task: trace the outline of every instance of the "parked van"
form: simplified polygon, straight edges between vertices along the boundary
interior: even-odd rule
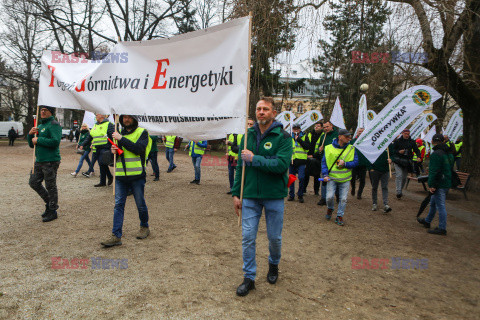
[[[0,137],[8,137],[8,131],[13,127],[17,133],[17,137],[19,136],[23,136],[23,123],[21,122],[7,121],[0,121]]]

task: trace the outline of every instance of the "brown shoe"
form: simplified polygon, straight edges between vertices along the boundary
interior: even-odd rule
[[[140,229],[136,237],[138,239],[144,239],[148,237],[150,233],[150,232],[148,227],[140,227]]]
[[[121,240],[122,239],[117,237],[113,234],[105,241],[100,243],[105,247],[110,247],[117,246],[122,244]]]

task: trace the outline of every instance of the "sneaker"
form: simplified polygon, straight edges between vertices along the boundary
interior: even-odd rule
[[[377,204],[373,204],[372,207],[372,211],[377,211]]]
[[[288,201],[294,201],[294,197],[289,196],[287,200]]]
[[[199,185],[200,184],[200,180],[196,180],[195,183],[195,184]]]
[[[435,229],[431,230],[431,229],[426,231],[431,234],[442,235],[447,235],[447,231],[444,229],[439,229],[437,226]]]
[[[397,194],[396,195],[397,199],[399,199],[404,195],[401,193]]]
[[[91,178],[89,177],[92,175],[87,172],[82,172],[82,175],[87,178]]]
[[[93,172],[92,171],[89,175],[89,177],[91,177],[95,176],[95,173]]]
[[[170,173],[174,170],[169,169],[165,172]]]
[[[390,205],[385,205],[383,211],[384,213],[388,213],[388,212],[392,211],[392,208],[388,206]]]
[[[244,280],[242,284],[237,288],[236,293],[239,296],[246,296],[249,292],[251,290],[255,289],[255,281],[248,278],[244,278]]]
[[[171,170],[172,171],[177,167],[175,164]]]
[[[148,237],[150,233],[149,228],[147,227],[140,227],[140,229],[138,233],[137,234],[136,238],[139,239],[144,239]]]
[[[322,199],[319,200],[317,204],[318,205],[322,206],[325,205],[326,205],[326,200],[322,198]]]
[[[117,237],[113,234],[105,241],[101,242],[101,246],[102,245],[105,247],[110,247],[117,246],[122,244],[121,240],[122,239]]]
[[[335,220],[335,223],[339,225],[340,226],[344,226],[344,224],[343,217],[337,216]]]
[[[304,203],[304,198],[302,197],[298,197],[299,203]]]
[[[417,221],[421,224],[423,224],[425,228],[430,228],[430,223],[426,222],[425,218],[417,218]]]
[[[327,209],[327,214],[325,216],[326,220],[330,220],[333,212],[333,209]]]
[[[77,172],[73,172],[70,174],[74,177],[78,176],[77,175]]]

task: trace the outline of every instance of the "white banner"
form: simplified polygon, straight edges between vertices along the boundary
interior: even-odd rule
[[[364,129],[367,129],[372,122],[376,116],[377,114],[372,110],[367,110],[366,117],[366,128]]]
[[[297,119],[295,120],[294,124],[299,124],[301,127],[301,131],[305,132],[306,130],[317,122],[323,119],[322,115],[319,111],[315,110],[311,110],[305,113]]]
[[[428,106],[441,97],[441,95],[431,87],[421,85],[407,89],[395,97],[375,118],[370,127],[361,134],[354,146],[359,149],[368,160],[373,163],[383,152],[388,146],[401,132],[405,128]]]
[[[246,98],[248,85],[249,17],[233,20],[221,25],[169,38],[144,41],[121,42],[115,45],[111,52],[101,60],[89,60],[71,55],[63,55],[54,51],[44,51],[41,61],[42,66],[39,89],[39,104],[61,108],[80,109],[107,114],[128,114],[138,116],[140,124],[152,134],[174,134],[190,139],[202,140],[220,138],[231,132],[243,132],[246,119]]]
[[[90,129],[93,127],[96,122],[96,118],[94,113],[87,111],[85,111],[84,117],[82,122],[80,125],[80,127],[83,123],[87,124]],[[111,123],[115,123],[113,116],[114,115],[109,115],[108,119]]]
[[[345,123],[344,121],[343,112],[339,99],[339,97],[337,96],[330,120],[331,123],[335,126],[339,128],[346,129]]]
[[[357,128],[354,135],[355,137],[359,128],[363,128],[366,129],[367,125],[367,103],[366,96],[367,95],[363,94],[360,99],[359,103],[359,107],[357,123]]]
[[[423,140],[426,142],[431,143],[432,141],[433,136],[436,134],[436,128],[434,125],[425,136]]]
[[[276,120],[282,124],[285,130],[292,124],[294,119],[296,118],[295,114],[291,111],[285,111],[277,115]]]
[[[455,142],[458,137],[463,134],[463,113],[461,109],[458,109],[451,118],[443,135],[447,135],[449,137],[450,141]]]
[[[423,114],[415,123],[410,129],[410,134],[411,138],[415,140],[419,137],[420,137],[423,131],[438,118],[437,117],[436,115],[432,113],[426,113],[428,114]]]

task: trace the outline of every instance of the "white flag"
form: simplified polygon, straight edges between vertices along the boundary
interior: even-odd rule
[[[140,126],[146,129],[152,134],[175,134],[189,139],[202,140],[222,138],[231,132],[243,132],[245,127],[249,64],[249,17],[229,21],[224,24],[168,38],[143,41],[120,42],[115,45],[110,53],[101,60],[89,60],[71,55],[64,55],[54,51],[44,51],[41,61],[42,66],[40,78],[38,101],[40,105],[47,105],[59,108],[80,109],[107,114],[127,114],[137,116]]]
[[[338,95],[330,118],[330,122],[334,125],[339,128],[346,129],[345,123],[344,121],[343,112],[339,99]]]
[[[434,125],[425,136],[423,140],[429,143],[432,143],[433,136],[436,134],[436,128]]]
[[[83,123],[87,124],[89,128],[92,128],[96,122],[96,118],[94,113],[87,111],[85,111],[84,117],[82,123],[83,125]],[[115,121],[113,117],[114,116],[110,114],[108,118],[108,119],[111,123],[115,123]]]
[[[415,123],[410,129],[410,134],[411,138],[415,140],[419,137],[420,137],[423,131],[438,118],[437,117],[436,115],[432,113],[426,113],[428,114],[423,114]]]
[[[372,121],[373,121],[377,114],[372,110],[367,110],[366,117],[366,128],[365,128],[366,130]]]
[[[367,103],[366,96],[367,95],[363,94],[360,99],[359,103],[359,107],[357,123],[357,128],[354,135],[355,137],[359,128],[363,128],[366,129],[367,125]]]
[[[277,115],[275,120],[283,124],[284,130],[286,130],[288,129],[295,118],[295,114],[291,111],[285,111]]]
[[[305,113],[297,119],[295,120],[295,124],[299,124],[301,127],[301,131],[305,132],[306,130],[317,122],[323,119],[323,117],[319,111],[315,110],[311,110]]]
[[[451,118],[443,135],[447,135],[449,137],[450,141],[455,142],[458,137],[463,134],[463,113],[461,109],[458,109]]]
[[[367,130],[362,133],[354,145],[372,163],[377,159],[401,131],[405,128],[428,106],[441,97],[441,95],[431,87],[421,85],[410,88],[397,95],[375,118]]]

